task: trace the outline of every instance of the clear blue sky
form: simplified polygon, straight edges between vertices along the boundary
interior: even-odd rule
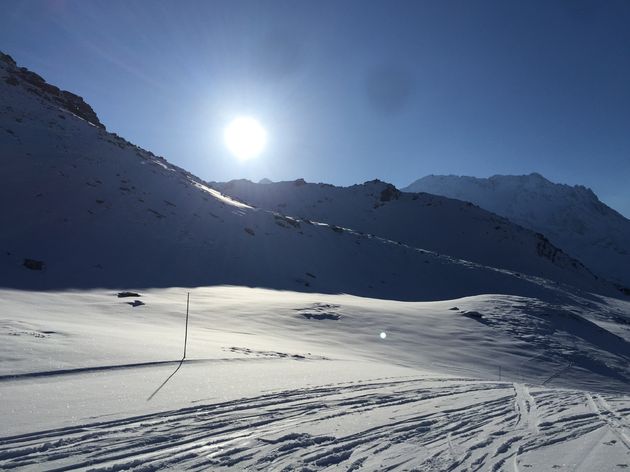
[[[0,49],[56,85],[81,95],[92,105],[107,128],[210,181],[237,178],[284,180],[299,178],[348,185],[378,177],[402,187],[429,173],[483,176],[538,172],[557,182],[588,185],[608,204],[630,217],[630,2],[625,0],[457,1],[236,1],[17,1],[1,0]],[[226,151],[221,130],[232,117],[243,114],[256,116],[269,131],[268,150],[256,160],[240,163]]]

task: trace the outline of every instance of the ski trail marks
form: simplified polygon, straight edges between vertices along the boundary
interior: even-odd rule
[[[630,436],[626,420],[620,414],[613,410],[604,398],[600,395],[598,395],[587,393],[586,396],[588,402],[593,411],[602,419],[614,434],[615,434],[628,450],[630,450]]]
[[[484,471],[525,470],[522,455],[548,445],[569,441],[608,425],[627,441],[627,422],[622,413],[612,408],[609,401],[600,396],[588,396],[593,412],[575,412],[572,408],[584,407],[584,393],[539,389],[532,393],[525,384],[425,378],[384,379],[271,392],[252,397],[109,421],[0,438],[0,469],[72,471],[82,469],[97,470],[279,470],[411,470]]]

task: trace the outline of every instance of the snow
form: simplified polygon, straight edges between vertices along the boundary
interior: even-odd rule
[[[593,284],[594,277],[581,263],[568,257],[539,235],[471,204],[434,195],[400,193],[392,186],[378,180],[348,187],[337,187],[327,184],[307,183],[303,181],[256,184],[246,180],[237,180],[224,183],[210,183],[225,194],[256,207],[300,218],[305,218],[382,237],[389,240],[484,265],[566,282],[576,285]]]
[[[208,187],[203,181],[164,160],[53,106],[44,96],[31,93],[25,87],[0,81],[0,128],[12,131],[4,134],[0,172],[8,177],[0,188],[0,201],[4,202],[0,222],[0,286],[41,290],[74,288],[204,286],[224,284],[309,292],[340,293],[399,300],[439,300],[486,293],[500,293],[529,296],[550,295],[550,282],[539,277],[610,295],[616,291],[559,253],[555,262],[537,254],[539,239],[532,233],[521,231],[486,214],[461,212],[462,205],[448,200],[445,212],[433,211],[434,219],[426,219],[432,231],[403,231],[410,218],[390,234],[373,234],[348,225],[291,218],[247,205]],[[461,234],[451,235],[454,225],[468,226],[466,238],[474,234],[474,220],[484,217],[482,229],[508,235],[492,238],[481,235],[461,245]],[[384,228],[406,209],[419,208],[413,200],[400,207],[392,200],[378,210],[388,214]],[[420,246],[427,234],[430,241],[447,241],[449,253]],[[41,271],[25,269],[24,264],[27,259],[44,263]],[[495,263],[499,257],[508,269],[498,269]],[[11,67],[0,61],[4,74]],[[502,230],[489,229],[496,223]],[[272,183],[260,187],[275,189]]]
[[[461,176],[427,176],[416,181],[403,190],[410,192],[425,192],[471,202],[485,209],[507,218],[525,227],[543,233],[555,244],[584,263],[598,274],[630,287],[630,220],[602,203],[592,191],[582,186],[573,186],[553,183],[537,173],[522,176],[496,175],[486,179]]]
[[[183,288],[159,289],[138,292],[145,305],[133,307],[110,290],[47,292],[0,291],[2,302],[1,334],[0,416],[4,418],[0,443],[0,468],[53,469],[69,466],[98,470],[213,469],[281,470],[286,467],[324,470],[361,465],[366,470],[395,465],[400,469],[504,470],[531,465],[535,471],[556,465],[573,470],[615,470],[616,465],[629,462],[628,417],[630,410],[627,340],[616,348],[609,344],[612,334],[581,331],[583,317],[568,318],[550,337],[543,320],[531,315],[539,301],[499,295],[433,302],[400,302],[341,295],[309,294],[237,287],[192,288],[191,292],[188,358],[180,367],[187,290]],[[590,371],[586,358],[605,360],[609,370]],[[337,313],[338,318],[311,318],[303,313]],[[484,313],[487,325],[460,313]]]
[[[343,189],[306,182],[210,185],[182,169],[68,112],[32,85],[5,80],[14,66],[0,59],[0,419],[0,470],[331,470],[621,470],[630,462],[629,420],[630,410],[630,300],[534,233],[468,204],[435,196],[401,194],[380,181]],[[191,296],[186,358],[182,360],[187,294]]]
[[[203,181],[170,163],[68,113],[19,84],[14,86],[0,80],[0,127],[4,131],[0,173],[8,177],[0,188],[0,227],[0,286],[40,290],[73,288],[203,286],[225,284],[312,292],[344,293],[381,298],[412,300],[432,300],[495,292],[535,296],[546,291],[545,284],[505,271],[435,252],[419,247],[326,224],[288,218],[276,213],[252,208],[208,187]],[[579,269],[543,264],[549,270],[543,275],[587,289],[608,293],[612,291]],[[43,271],[30,270],[24,267],[25,260],[42,261]],[[4,75],[11,66],[0,62]],[[516,256],[525,261],[532,258]]]

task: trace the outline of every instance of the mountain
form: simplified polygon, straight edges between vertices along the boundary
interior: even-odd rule
[[[258,184],[245,180],[236,180],[225,183],[209,182],[212,187],[233,198],[256,207],[351,229],[408,245],[484,265],[575,284],[580,281],[593,279],[592,274],[579,262],[569,257],[539,234],[514,224],[506,219],[464,202],[434,195],[403,193],[390,184],[377,180],[349,187],[337,187],[327,184],[315,184],[299,179],[292,182]]]
[[[202,286],[227,284],[313,292],[344,293],[392,299],[417,300],[443,299],[485,293],[536,295],[549,292],[550,283],[526,279],[519,274],[503,271],[335,226],[257,209],[221,194],[190,173],[108,131],[83,99],[53,87],[23,68],[18,68],[10,56],[3,55],[0,61],[0,124],[1,148],[0,225],[0,286],[31,289],[60,289],[67,288]],[[609,290],[563,255],[556,256],[569,265],[557,267],[541,256],[554,279],[592,290]],[[386,211],[389,203],[379,196],[379,209]],[[497,221],[497,235],[506,224]],[[557,252],[545,244],[543,251]]]
[[[34,470],[545,470],[580,465],[575,470],[604,470],[628,462],[627,414],[630,409],[630,301],[539,235],[468,203],[432,195],[403,193],[379,180],[346,188],[300,181],[256,184],[243,181],[213,185],[108,131],[82,97],[55,88],[2,54],[0,58],[0,303],[0,470]]]
[[[579,185],[575,186],[553,183],[537,173],[520,176],[496,175],[489,178],[479,178],[453,175],[445,176],[430,175],[416,181],[403,190],[410,192],[425,192],[471,202],[485,209],[507,218],[516,223],[544,234],[550,241],[581,261],[599,275],[630,288],[630,221],[600,201],[591,189]]]

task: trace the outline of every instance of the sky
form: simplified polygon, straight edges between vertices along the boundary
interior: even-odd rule
[[[201,1],[119,0],[91,1],[0,0],[0,49],[53,84],[84,97],[108,129],[211,182],[238,178],[307,181],[349,185],[378,178],[402,187],[427,174],[490,175],[540,173],[554,182],[584,185],[593,189],[603,201],[630,218],[630,2],[623,0],[378,1],[374,0],[263,1],[219,0]],[[267,129],[268,143],[262,155],[246,161],[236,160],[224,145],[224,127],[237,116],[253,116]]]

